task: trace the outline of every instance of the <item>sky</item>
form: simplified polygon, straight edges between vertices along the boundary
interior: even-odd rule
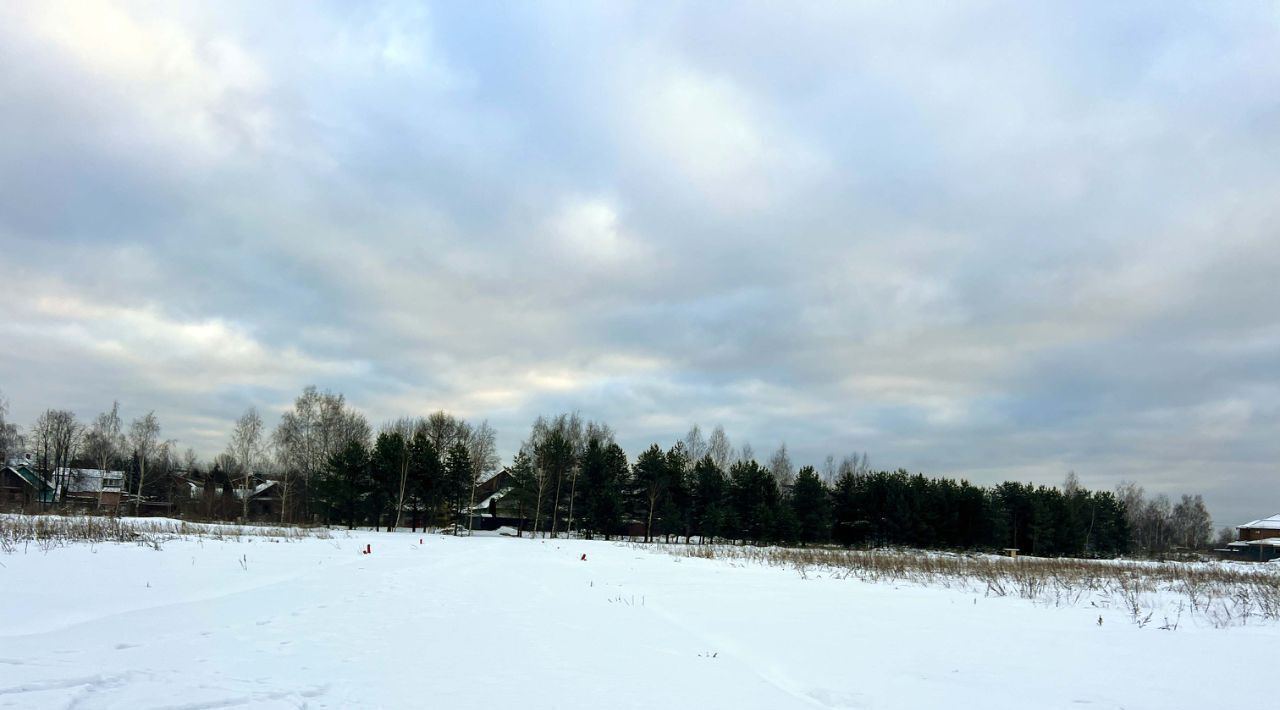
[[[224,448],[235,417],[256,405],[271,426],[307,384],[342,393],[374,423],[443,409],[496,428],[500,452],[511,455],[537,415],[570,411],[611,424],[632,455],[654,441],[669,446],[696,422],[766,456],[784,441],[798,465],[864,450],[874,465],[991,483],[1009,479],[1056,485],[1072,469],[1091,488],[1135,480],[1152,493],[1202,493],[1220,526],[1280,512],[1280,6],[1273,2],[1127,3],[739,2],[281,3],[38,2],[0,4],[0,259],[7,287],[0,301],[0,388],[23,427],[46,408],[70,408],[87,420],[119,399],[126,419],[154,409],[167,436],[209,458]]]

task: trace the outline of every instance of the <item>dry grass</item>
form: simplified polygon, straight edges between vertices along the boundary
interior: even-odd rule
[[[134,543],[159,548],[164,541],[184,538],[239,541],[243,538],[268,538],[278,540],[294,540],[308,538],[328,539],[332,534],[324,527],[250,526],[193,523],[167,519],[121,518],[106,516],[22,515],[24,514],[0,515],[0,552],[9,553],[34,547],[43,552],[64,545],[78,543]]]
[[[1120,608],[1140,627],[1154,622],[1159,628],[1176,629],[1184,613],[1218,627],[1247,624],[1253,621],[1280,622],[1280,575],[1273,566],[1214,563],[1154,562],[1021,557],[1016,560],[992,555],[935,553],[911,550],[849,550],[829,547],[781,548],[716,545],[671,545],[666,548],[672,555],[790,568],[805,577],[817,574],[875,582],[906,583],[962,589],[990,596],[1014,596],[1054,606],[1090,605],[1100,608]]]

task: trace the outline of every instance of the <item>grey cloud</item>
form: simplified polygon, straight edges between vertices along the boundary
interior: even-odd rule
[[[0,115],[0,253],[23,282],[23,295],[0,306],[0,385],[23,422],[46,406],[71,406],[87,417],[119,397],[130,411],[157,408],[167,432],[209,455],[245,405],[277,412],[309,382],[343,392],[375,420],[442,407],[496,424],[504,452],[513,452],[536,414],[571,408],[612,423],[631,450],[718,422],[762,452],[785,440],[798,462],[865,448],[875,463],[992,481],[1004,478],[1057,482],[1073,467],[1088,485],[1135,479],[1153,490],[1204,491],[1220,523],[1271,512],[1252,507],[1280,491],[1274,475],[1279,430],[1275,275],[1280,257],[1274,233],[1280,76],[1275,22],[1256,6],[1152,5],[1051,7],[809,4],[786,10],[749,2],[732,14],[700,4],[527,5],[481,14],[459,4],[331,3],[268,11],[260,6],[29,5],[0,10],[0,92],[13,108]]]

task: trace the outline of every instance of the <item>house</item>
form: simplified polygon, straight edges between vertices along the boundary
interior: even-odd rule
[[[476,503],[470,508],[471,528],[478,530],[495,530],[503,525],[522,529],[527,526],[527,522],[521,515],[520,509],[515,500],[515,496],[509,495],[512,490],[512,475],[509,469],[504,469],[476,485],[474,496]]]
[[[234,490],[234,494],[237,505],[243,506],[246,495],[248,499],[248,520],[277,520],[281,517],[282,495],[283,489],[279,482],[274,480],[262,480],[256,483],[252,489],[248,489],[242,478],[241,485]],[[237,514],[244,512],[238,508]]]
[[[1221,559],[1228,559],[1267,562],[1280,556],[1280,514],[1268,517],[1237,526],[1239,539],[1216,551]]]
[[[36,503],[48,504],[56,501],[56,489],[28,463],[23,458],[12,461],[0,471],[0,508],[13,509],[21,509]]]
[[[117,510],[123,502],[125,474],[121,471],[104,470],[83,468],[59,468],[55,474],[55,480],[62,481],[65,486],[64,502],[98,509]]]

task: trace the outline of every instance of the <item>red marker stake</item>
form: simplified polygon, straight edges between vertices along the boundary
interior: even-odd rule
[[[585,553],[583,553],[581,557],[581,561],[586,561],[587,559],[587,557]]]

